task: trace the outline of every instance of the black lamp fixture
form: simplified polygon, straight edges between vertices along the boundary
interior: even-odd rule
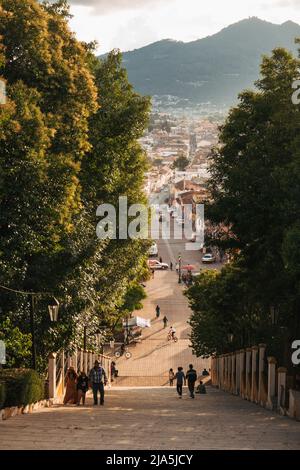
[[[272,325],[274,326],[278,324],[279,313],[279,309],[274,306],[270,306],[270,313]]]
[[[54,297],[52,298],[48,306],[48,309],[50,317],[51,322],[53,322],[53,323],[58,321],[59,305],[60,307],[59,301]]]
[[[227,336],[228,340],[229,343],[233,343],[234,337],[235,336],[231,333],[230,332]]]
[[[98,346],[100,346],[100,344],[102,336],[102,332],[99,330],[97,330],[95,334],[95,335],[97,342]]]

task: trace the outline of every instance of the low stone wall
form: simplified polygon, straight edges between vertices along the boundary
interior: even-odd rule
[[[254,346],[245,350],[239,350],[228,354],[212,357],[211,364],[211,369],[212,385],[224,391],[237,395],[246,400],[250,401],[268,409],[276,411],[295,419],[300,420],[300,392],[292,389],[288,388],[287,369],[283,367],[277,367],[277,361],[275,357],[266,357],[266,344],[261,344],[258,346]]]
[[[43,400],[33,404],[31,404],[24,406],[19,407],[17,406],[4,408],[0,410],[0,421],[2,420],[6,420],[15,416],[23,414],[29,414],[39,410],[39,409],[44,408],[48,408],[54,405],[55,404],[60,404],[62,400],[50,399],[46,399],[48,400]]]

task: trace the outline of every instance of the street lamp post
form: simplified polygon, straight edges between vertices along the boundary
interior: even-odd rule
[[[35,313],[36,309],[37,299],[39,297],[52,296],[48,293],[42,293],[26,292],[13,289],[4,286],[0,286],[1,289],[10,292],[28,297],[30,309],[30,331],[32,339],[32,368],[36,371],[36,351],[35,318]],[[50,317],[51,322],[56,322],[58,318],[59,304],[56,298],[53,297],[48,305],[48,309]]]
[[[34,294],[28,293],[29,300],[30,306],[30,328],[32,340],[32,367],[35,371],[37,367],[36,358],[36,344],[35,325],[34,321],[37,301],[37,295],[49,295],[47,294]],[[48,310],[51,322],[56,323],[58,319],[59,303],[55,297],[51,301],[48,306]]]
[[[179,276],[178,279],[178,283],[181,284],[182,282],[181,264],[181,255],[179,255],[178,258],[178,272]]]
[[[32,340],[32,348],[31,346],[32,353],[32,367],[35,371],[36,369],[36,352],[35,331],[34,322],[35,312],[36,300],[36,296],[28,294],[29,301],[30,307],[30,328]]]

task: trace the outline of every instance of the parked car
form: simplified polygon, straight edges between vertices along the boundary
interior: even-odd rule
[[[166,263],[161,263],[157,260],[148,260],[148,267],[149,265],[150,269],[159,270],[165,270],[169,269],[169,265]]]
[[[149,250],[149,256],[157,256],[158,254],[158,248],[157,243],[153,243]]]
[[[202,258],[202,262],[205,263],[213,263],[217,260],[216,259],[214,255],[210,253],[205,254]]]

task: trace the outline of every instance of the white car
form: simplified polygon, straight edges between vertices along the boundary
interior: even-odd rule
[[[205,254],[202,258],[202,263],[214,263],[216,260],[213,254],[209,253]]]
[[[157,243],[152,243],[154,244],[150,247],[149,252],[149,256],[157,256],[158,254],[158,248]]]
[[[157,260],[149,260],[148,263],[150,269],[159,270],[165,270],[169,269],[169,265],[166,263],[161,263]]]

